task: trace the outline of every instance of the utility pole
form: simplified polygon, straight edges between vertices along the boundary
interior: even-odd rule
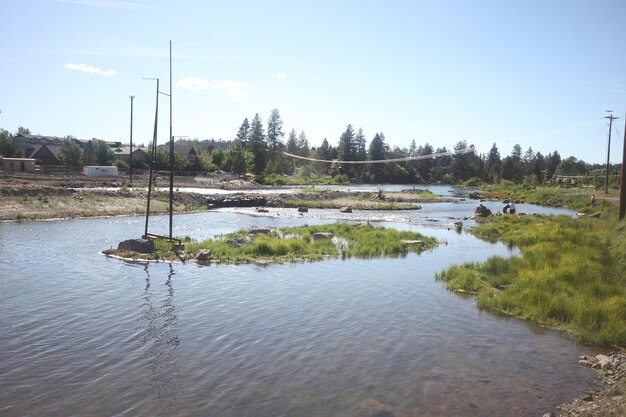
[[[618,118],[612,115],[612,110],[605,111],[610,115],[604,117],[605,119],[609,119],[609,130],[608,137],[607,160],[606,167],[605,182],[605,194],[608,194],[609,177],[610,159],[611,134],[612,126],[612,122]]]
[[[620,184],[619,199],[619,219],[624,221],[624,214],[626,214],[626,119],[624,122],[624,147],[622,157],[622,180]]]
[[[169,128],[170,144],[169,164],[170,166],[170,178],[169,201],[169,238],[172,243],[173,216],[173,200],[174,198],[173,193],[174,171],[174,139],[172,131],[172,44],[171,39],[169,43],[170,60],[169,64],[170,68],[170,91],[169,95],[170,105],[169,114],[170,112],[170,124]]]
[[[133,155],[133,140],[132,142],[133,134],[133,101],[135,97],[136,96],[129,96],[131,100],[130,124],[130,144],[129,163],[129,167],[130,183],[132,186],[132,175]]]

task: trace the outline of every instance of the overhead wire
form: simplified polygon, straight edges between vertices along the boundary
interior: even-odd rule
[[[474,146],[470,146],[469,148],[451,151],[442,152],[431,154],[408,157],[379,160],[352,161],[348,160],[328,160],[312,158],[297,155],[282,151],[283,155],[297,159],[318,162],[336,164],[368,164],[389,163],[411,161],[429,159],[434,159],[444,157],[451,157],[475,152]]]

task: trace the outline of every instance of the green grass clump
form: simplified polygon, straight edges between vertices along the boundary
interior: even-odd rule
[[[623,225],[617,226],[613,223],[596,219],[574,219],[563,216],[538,218],[534,217],[502,216],[489,223],[473,229],[472,233],[481,238],[489,240],[498,240],[520,248],[522,256],[509,259],[494,257],[481,264],[472,263],[453,267],[437,275],[450,289],[476,292],[479,306],[537,322],[545,325],[570,331],[578,335],[581,339],[607,345],[626,346],[626,289],[625,258],[626,238]]]
[[[358,224],[336,223],[326,225],[283,228],[272,231],[268,234],[250,234],[245,230],[227,234],[200,242],[183,237],[185,258],[192,260],[201,249],[210,250],[212,261],[238,263],[261,262],[278,262],[300,260],[318,260],[328,257],[357,257],[362,258],[403,256],[411,252],[420,252],[436,246],[436,240],[418,233],[374,226],[370,224]],[[173,258],[173,248],[164,240],[157,240],[155,243],[159,257]],[[313,235],[318,232],[331,233],[334,239],[322,239],[314,240]],[[420,241],[409,244],[401,241]]]

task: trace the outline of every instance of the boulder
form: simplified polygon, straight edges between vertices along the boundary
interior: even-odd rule
[[[248,230],[248,233],[253,235],[258,234],[269,234],[271,233],[271,229],[267,228],[253,228]]]
[[[477,192],[474,192],[470,193],[468,197],[471,199],[480,199],[481,197],[479,193]]]
[[[475,217],[482,217],[484,218],[493,215],[493,214],[490,209],[489,209],[485,206],[481,204],[476,208],[475,213]]]
[[[605,355],[600,354],[596,356],[596,360],[597,359],[601,369],[611,369],[612,365],[612,359],[609,357]]]
[[[119,243],[118,250],[125,250],[132,251],[140,253],[151,253],[155,252],[155,248],[154,241],[147,239],[129,239]]]
[[[352,213],[352,208],[348,206],[344,206],[346,207],[342,207],[338,210],[341,212],[344,213]]]
[[[298,207],[298,212],[303,213],[304,213],[308,212],[308,208],[306,207]]]
[[[267,208],[263,207],[257,207],[256,210],[256,212],[263,213],[267,213],[270,211]]]
[[[196,261],[201,262],[201,263],[208,262],[211,260],[211,256],[212,256],[211,250],[207,249],[200,249],[196,255],[195,257]]]
[[[396,415],[389,407],[375,400],[370,399],[366,399],[361,403],[360,408],[360,417],[395,417]]]
[[[313,239],[314,241],[321,240],[329,240],[333,238],[334,236],[332,233],[328,232],[316,232],[315,234],[314,232]]]
[[[234,247],[239,247],[252,242],[249,238],[239,237],[229,239],[225,241],[230,245]]]

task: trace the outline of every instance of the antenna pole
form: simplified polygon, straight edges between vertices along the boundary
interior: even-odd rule
[[[605,119],[609,119],[609,130],[608,137],[607,160],[606,166],[605,183],[605,194],[608,194],[609,179],[610,161],[610,156],[611,136],[612,124],[613,120],[618,119],[617,117],[613,116],[611,110],[605,111],[610,114],[604,117]]]
[[[135,97],[136,96],[129,96],[131,100],[130,124],[130,144],[129,163],[129,167],[130,183],[132,186],[132,174],[133,154],[133,144],[132,140],[133,136],[133,101]]]
[[[155,163],[157,147],[157,139],[158,117],[158,109],[159,87],[159,80],[160,79],[156,78],[157,83],[156,90],[156,104],[155,117],[153,137],[151,157],[149,174],[148,185],[148,191],[146,213],[145,229],[144,238],[147,238],[148,234],[148,228],[150,209],[150,205],[152,185],[153,172]]]
[[[169,43],[170,55],[170,92],[169,96],[170,104],[170,127],[169,131],[170,141],[170,179],[169,202],[169,236],[170,242],[172,239],[173,217],[173,200],[174,198],[173,193],[174,171],[174,139],[172,129],[172,44],[171,39]]]

